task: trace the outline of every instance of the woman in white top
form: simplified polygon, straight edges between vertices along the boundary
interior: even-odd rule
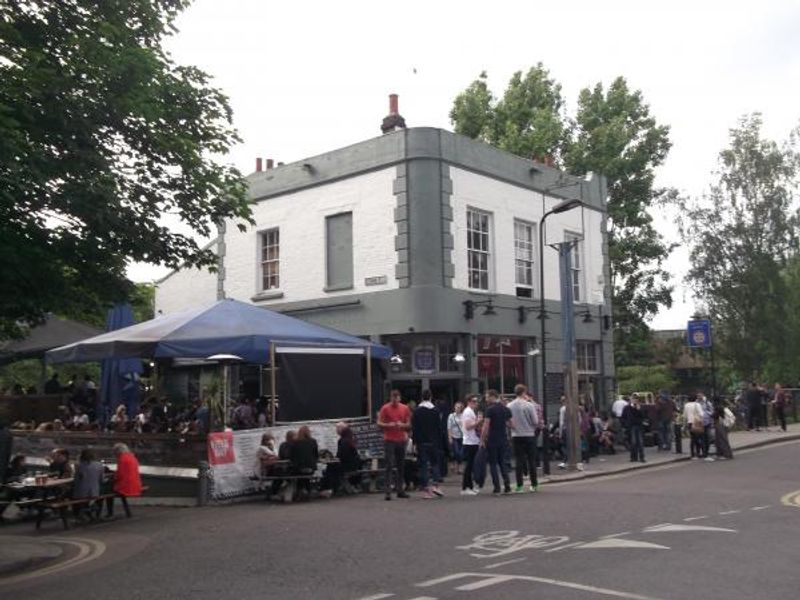
[[[454,411],[448,416],[447,425],[447,429],[449,445],[457,474],[461,474],[461,464],[463,460],[463,430],[461,421],[464,407],[461,402],[456,402],[454,406]]]

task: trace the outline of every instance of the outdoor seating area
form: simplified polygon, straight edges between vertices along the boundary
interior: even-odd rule
[[[46,469],[33,470],[22,455],[14,455],[0,488],[0,517],[5,517],[5,513],[11,509],[21,518],[35,520],[36,530],[40,529],[48,515],[57,516],[66,530],[73,524],[86,524],[101,521],[103,505],[106,520],[113,518],[115,500],[119,499],[126,517],[133,516],[127,499],[140,496],[150,488],[141,484],[138,461],[126,444],[117,444],[114,449],[117,463],[111,464],[98,461],[90,448],[81,452],[76,463],[71,462],[68,450],[60,448],[53,451]]]

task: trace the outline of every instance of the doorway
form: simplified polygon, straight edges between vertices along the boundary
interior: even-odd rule
[[[437,402],[443,400],[446,402],[448,407],[452,408],[456,401],[460,399],[460,380],[444,379],[440,380],[431,380],[430,385],[430,389],[434,399]]]

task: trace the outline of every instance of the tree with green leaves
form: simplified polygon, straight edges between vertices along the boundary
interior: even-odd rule
[[[654,188],[655,168],[664,162],[670,147],[668,127],[657,123],[640,92],[630,90],[624,78],[618,78],[606,89],[599,83],[580,92],[574,121],[565,116],[561,88],[540,63],[524,76],[519,72],[513,76],[501,101],[495,101],[488,87],[485,72],[456,98],[450,116],[458,133],[480,139],[523,157],[533,158],[552,157],[556,164],[576,175],[582,175],[590,171],[603,174],[608,182],[608,236],[615,329],[615,349],[618,364],[636,364],[649,359],[650,335],[646,320],[656,314],[660,306],[670,307],[672,300],[668,274],[662,267],[672,248],[654,228],[649,210],[661,202],[674,200],[675,192]]]
[[[520,156],[535,157],[541,160],[557,160],[568,139],[568,124],[564,111],[564,103],[560,86],[539,62],[524,75],[521,71],[514,73],[501,100],[496,101],[488,88],[487,76],[485,72],[455,99],[450,115],[456,132],[474,138],[481,139],[499,148]]]
[[[730,146],[721,152],[717,180],[703,198],[682,201],[681,235],[690,249],[691,268],[687,277],[713,320],[722,355],[727,358],[741,378],[769,376],[774,379],[781,378],[774,367],[780,365],[788,355],[791,342],[785,325],[797,316],[790,314],[789,268],[798,254],[798,228],[800,221],[797,205],[798,172],[800,157],[797,150],[798,129],[783,146],[762,137],[762,119],[758,113],[742,117],[738,126],[730,131]]]
[[[209,76],[196,68],[176,65],[161,44],[174,30],[175,17],[190,3],[185,0],[9,0],[0,4],[0,252],[4,257],[0,265],[0,338],[20,333],[20,323],[37,323],[47,311],[70,315],[83,312],[99,312],[109,304],[129,297],[134,289],[124,272],[131,261],[174,267],[214,265],[214,253],[202,247],[195,237],[212,235],[217,222],[228,217],[243,225],[251,218],[241,173],[215,160],[238,141],[226,96],[209,85]],[[166,216],[182,225],[181,232],[164,224]]]

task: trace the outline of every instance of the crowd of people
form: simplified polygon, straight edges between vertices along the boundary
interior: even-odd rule
[[[308,426],[302,426],[297,430],[288,430],[285,434],[285,439],[277,447],[274,435],[269,431],[264,433],[256,453],[256,468],[261,478],[268,478],[271,482],[270,496],[278,496],[288,481],[285,476],[308,476],[297,480],[299,499],[308,499],[311,494],[311,485],[310,476],[315,473],[321,460],[327,463],[319,485],[321,497],[329,497],[335,494],[355,494],[360,486],[362,459],[359,453],[357,440],[348,424],[340,421],[335,427],[338,437],[336,455],[321,451]]]
[[[0,506],[4,510],[11,503],[34,498],[43,491],[35,485],[38,479],[45,478],[64,483],[59,486],[50,488],[49,499],[87,499],[86,505],[76,503],[73,508],[75,518],[79,520],[100,516],[101,506],[90,506],[91,502],[99,496],[111,493],[127,498],[141,495],[142,487],[138,461],[127,445],[119,442],[113,446],[116,468],[112,471],[106,463],[97,459],[96,453],[91,447],[80,450],[76,461],[72,460],[69,450],[65,448],[57,448],[51,451],[46,467],[28,464],[23,454],[12,454],[13,440],[5,427],[0,426],[0,481],[3,485],[0,494]],[[106,517],[113,517],[113,498],[106,498]]]

